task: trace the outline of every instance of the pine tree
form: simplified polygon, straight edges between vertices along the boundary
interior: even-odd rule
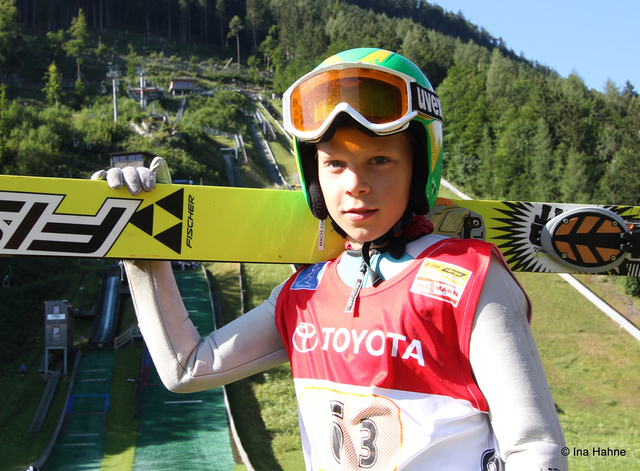
[[[615,156],[608,166],[607,171],[600,183],[600,193],[606,197],[607,204],[631,205],[640,205],[640,181],[637,177],[640,172],[640,157],[636,151],[628,148],[623,148],[616,152]]]
[[[568,203],[588,203],[590,200],[590,191],[588,185],[588,179],[587,166],[585,160],[585,155],[573,148],[570,148],[567,157],[567,161],[564,173],[564,177],[561,182],[562,201]]]
[[[269,31],[269,34],[266,38],[261,44],[259,49],[262,53],[266,60],[266,65],[268,70],[273,70],[274,67],[281,65],[279,58],[280,47],[276,38],[277,36],[277,25],[272,25]]]
[[[265,20],[266,12],[266,7],[263,1],[259,0],[246,0],[246,23],[251,25],[252,37],[252,47],[254,50],[258,48],[257,35],[260,31]]]
[[[42,91],[44,91],[46,96],[46,100],[48,104],[58,106],[60,99],[62,95],[62,79],[60,74],[55,63],[51,63],[48,70],[45,74],[45,78],[46,86]]]
[[[617,129],[614,143],[610,146],[610,150],[615,149],[613,157],[606,167],[606,171],[599,184],[599,192],[600,198],[609,204],[640,205],[640,180],[637,176],[640,172],[640,132],[640,98],[628,93],[629,104],[619,132],[619,139]]]
[[[8,106],[8,102],[6,94],[6,87],[4,84],[0,84],[0,168],[4,163],[7,145],[7,141],[9,136],[9,121],[7,115]]]
[[[541,117],[538,121],[536,134],[533,140],[533,152],[531,158],[532,186],[530,190],[530,198],[540,202],[553,201],[555,183],[553,178],[554,162],[555,162],[551,139],[548,125],[545,119]]]
[[[82,56],[85,52],[87,48],[87,40],[89,35],[87,30],[87,26],[84,14],[82,9],[79,9],[78,16],[72,19],[72,23],[68,33],[74,38],[70,40],[63,46],[68,56],[75,56],[77,65],[77,78],[81,80],[81,72],[80,67],[83,62]]]
[[[85,87],[84,84],[79,77],[74,84],[73,90],[71,94],[71,106],[77,109],[81,107],[86,95]]]
[[[480,162],[478,169],[478,175],[475,187],[477,193],[484,199],[491,199],[496,198],[494,173],[495,169],[495,153],[491,136],[489,126],[485,125],[483,136],[480,146],[478,155]]]
[[[11,41],[19,34],[19,28],[16,21],[17,11],[14,0],[0,0],[0,66],[4,63],[11,54]]]
[[[225,40],[224,42],[223,22],[224,18],[226,9],[225,6],[225,1],[223,0],[217,0],[216,5],[216,12],[219,18],[220,22],[220,38],[221,44],[220,42],[221,47],[224,47]]]
[[[631,97],[637,97],[638,93],[636,92],[634,87],[629,80],[627,80],[624,87],[622,91],[622,95],[627,95]]]
[[[240,51],[239,32],[244,29],[243,24],[242,26],[242,21],[239,16],[235,15],[232,19],[229,25],[230,31],[228,34],[228,38],[231,38],[235,36],[236,40],[237,48],[237,56],[238,62],[237,67],[239,71],[240,67]]]

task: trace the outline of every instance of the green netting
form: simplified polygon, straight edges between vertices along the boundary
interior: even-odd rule
[[[105,447],[106,413],[109,403],[109,395],[113,362],[113,355],[111,350],[103,351],[89,351],[82,356],[74,382],[66,412],[65,422],[50,456],[42,469],[46,471],[100,470]]]
[[[140,412],[139,435],[135,458],[134,470],[175,471],[201,469],[216,471],[228,471],[233,468],[234,462],[230,442],[230,436],[222,390],[219,389],[190,394],[177,394],[169,392],[161,383],[156,371],[151,364],[146,385],[143,389],[143,395]],[[176,272],[176,278],[187,309],[192,320],[202,334],[206,336],[213,328],[213,315],[206,282],[199,272]]]

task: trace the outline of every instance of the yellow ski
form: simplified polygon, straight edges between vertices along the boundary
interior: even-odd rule
[[[311,215],[302,193],[294,191],[181,185],[158,185],[153,192],[132,196],[126,189],[114,190],[102,181],[14,176],[0,176],[0,256],[46,256],[197,261],[217,261],[309,264],[334,258],[344,249],[344,241],[333,229],[330,223],[321,223]],[[640,207],[441,199],[428,217],[434,224],[436,233],[454,237],[482,239],[497,245],[514,271],[584,273],[603,273],[640,276],[640,234],[634,227],[640,223]]]

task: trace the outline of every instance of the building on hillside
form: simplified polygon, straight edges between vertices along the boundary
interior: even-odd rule
[[[163,99],[165,96],[165,90],[157,85],[153,86],[149,80],[144,80],[144,86],[130,87],[132,86],[127,87],[127,94],[128,98],[144,103],[144,109],[149,102]]]
[[[50,358],[50,350],[63,351],[64,359],[63,373],[67,375],[67,363],[69,354],[73,351],[74,333],[74,311],[71,305],[65,300],[59,300],[55,301],[45,301],[45,359]],[[45,360],[44,373],[49,373],[48,367],[49,361]]]
[[[130,152],[110,153],[110,166],[113,167],[123,168],[127,166],[138,167],[148,166],[156,155],[145,151],[138,151],[136,152]]]
[[[197,80],[190,78],[172,78],[169,83],[169,92],[173,95],[179,94],[182,95],[197,92],[203,92],[203,88],[197,87]]]

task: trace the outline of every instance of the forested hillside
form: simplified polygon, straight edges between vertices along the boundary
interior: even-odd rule
[[[423,0],[305,0],[294,2],[283,0],[38,0],[0,0],[0,58],[4,88],[0,120],[0,171],[51,174],[57,161],[51,154],[68,155],[65,146],[73,134],[96,133],[94,153],[113,151],[123,146],[123,131],[117,124],[91,132],[87,122],[77,121],[75,127],[64,129],[72,115],[82,117],[91,103],[91,87],[103,79],[107,61],[138,61],[142,65],[151,57],[167,58],[188,47],[191,63],[219,63],[240,53],[241,63],[253,72],[251,76],[276,92],[282,92],[290,83],[329,54],[349,47],[372,46],[399,51],[417,63],[427,73],[440,96],[445,110],[446,158],[445,175],[478,197],[583,202],[638,204],[640,188],[636,175],[638,170],[640,107],[633,84],[607,83],[603,92],[588,89],[579,76],[560,77],[554,71],[516,56],[503,41],[463,19]],[[55,73],[62,74],[68,86],[61,100],[47,85]],[[82,8],[84,37],[74,22]],[[75,177],[90,169],[86,165],[67,172]],[[81,71],[82,82],[76,82],[77,70]],[[134,32],[140,39],[130,42]]]
[[[600,203],[640,205],[640,99],[631,82],[602,84],[602,90],[589,89],[579,76],[560,77],[554,70],[516,54],[508,47],[508,38],[496,38],[483,28],[423,0],[0,0],[0,173],[85,178],[98,169],[109,167],[109,153],[125,151],[147,152],[167,158],[174,177],[208,185],[229,185],[221,149],[235,144],[205,132],[204,127],[243,135],[250,162],[241,169],[243,185],[257,187],[270,185],[262,174],[247,115],[256,107],[242,90],[269,97],[278,108],[278,94],[332,53],[355,47],[378,47],[400,52],[421,67],[438,93],[444,110],[445,157],[444,176],[476,198]],[[18,357],[42,348],[42,300],[68,298],[81,313],[89,316],[97,298],[102,262],[3,256],[0,261],[3,288],[0,292],[0,377]],[[138,84],[143,69],[145,80],[166,90],[167,97],[142,108],[138,100],[127,98],[126,88]],[[167,92],[171,78],[192,78],[208,94],[188,96],[184,113],[178,120],[181,99]],[[564,385],[564,372],[575,360],[564,352],[558,363],[558,377],[569,397],[574,391]],[[116,88],[118,118],[114,120],[113,85],[106,72],[116,66],[121,72]],[[554,314],[547,340],[555,342],[562,316]],[[603,374],[590,382],[618,387]],[[293,164],[282,171],[293,181]],[[638,295],[640,288],[635,279],[628,279]],[[582,359],[574,367],[583,369]],[[571,426],[580,429],[580,420]]]

